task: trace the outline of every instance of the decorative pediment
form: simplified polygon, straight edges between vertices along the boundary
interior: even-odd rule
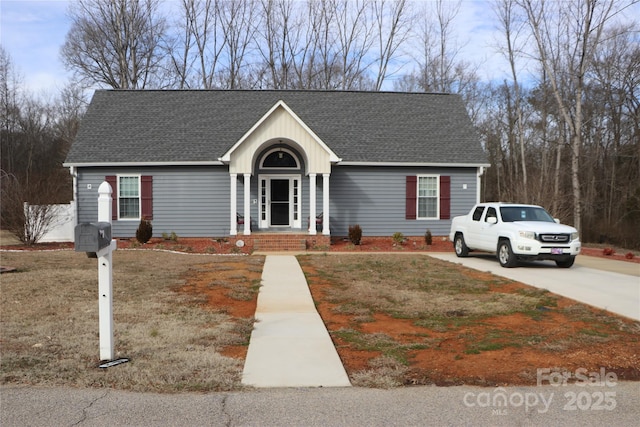
[[[280,100],[243,135],[219,160],[224,163],[229,165],[230,173],[252,173],[258,153],[268,145],[283,141],[300,151],[305,158],[306,173],[331,173],[331,163],[337,163],[342,160],[329,148],[327,144],[323,141],[288,107],[284,101]]]

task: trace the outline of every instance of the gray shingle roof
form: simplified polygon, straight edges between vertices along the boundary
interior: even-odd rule
[[[281,99],[345,162],[374,162],[486,164],[487,158],[459,96],[448,94],[324,91],[228,91],[208,90],[186,91],[122,91],[98,90],[94,95],[66,161],[70,164],[174,162],[216,161]]]

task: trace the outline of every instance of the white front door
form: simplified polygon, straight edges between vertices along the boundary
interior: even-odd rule
[[[260,222],[259,226],[261,229],[274,228],[301,228],[301,201],[300,175],[261,175],[259,179],[260,183]]]

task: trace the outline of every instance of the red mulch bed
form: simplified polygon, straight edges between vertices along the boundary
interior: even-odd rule
[[[408,237],[401,243],[397,243],[390,237],[363,237],[360,245],[353,245],[347,238],[339,237],[333,237],[329,251],[334,252],[452,252],[453,247],[447,236],[434,236],[431,246],[426,244],[423,236],[418,237]],[[251,247],[238,248],[229,239],[203,238],[179,238],[176,242],[155,238],[143,245],[138,244],[135,239],[118,239],[118,249],[146,249],[165,250],[189,253],[247,254],[251,252]],[[580,254],[628,262],[640,263],[640,256],[638,251],[623,250],[610,252],[609,248],[583,247]],[[75,247],[73,242],[53,242],[51,243],[40,243],[29,246],[21,244],[0,246],[0,250],[71,250]],[[328,250],[320,248],[319,253]]]
[[[584,247],[580,250],[582,255],[592,256],[611,259],[616,260],[629,262],[640,263],[640,257],[635,251],[617,252],[610,254],[605,249],[601,248],[594,248]]]

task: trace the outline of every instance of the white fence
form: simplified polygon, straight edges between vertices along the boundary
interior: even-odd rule
[[[51,205],[54,209],[55,218],[51,221],[49,229],[39,241],[40,242],[74,242],[75,214],[75,202],[72,201],[68,204]],[[36,208],[36,206],[30,206],[25,203],[25,213],[28,214],[29,208]]]

